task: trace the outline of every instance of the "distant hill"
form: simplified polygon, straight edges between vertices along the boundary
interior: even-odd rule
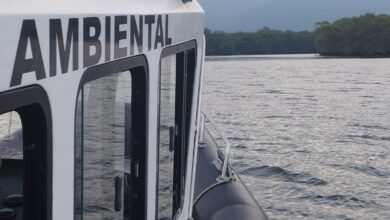
[[[206,12],[206,26],[212,30],[220,30],[229,32],[242,31],[254,31],[266,26],[274,29],[299,31],[304,30],[314,30],[316,22],[323,21],[333,21],[340,18],[345,17],[357,16],[368,12],[377,13],[383,13],[390,14],[390,0],[198,0]]]
[[[343,18],[332,23],[324,22],[318,23],[316,30],[313,35],[313,46],[321,55],[338,56],[365,57],[390,57],[390,15],[381,15],[367,14],[359,17]]]

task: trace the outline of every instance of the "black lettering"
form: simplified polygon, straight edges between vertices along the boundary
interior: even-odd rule
[[[167,14],[165,17],[165,45],[167,46],[172,44],[172,38],[169,37],[169,17]]]
[[[72,49],[73,51],[73,71],[78,70],[78,37],[79,39],[78,30],[79,25],[77,17],[69,19],[67,36],[66,39],[66,44],[64,41],[62,27],[61,23],[61,19],[50,19],[50,43],[49,41],[50,47],[50,76],[55,76],[57,73],[57,44],[59,51],[60,61],[62,73],[66,73],[68,72],[70,56],[71,49],[71,45],[73,45]]]
[[[111,58],[111,18],[110,16],[106,16],[105,21],[105,61],[109,61]]]
[[[126,39],[126,31],[120,31],[120,26],[124,24],[127,24],[127,16],[115,16],[115,21],[114,40],[114,59],[115,59],[127,56],[127,47],[125,47],[121,48],[119,42],[120,44],[120,40]]]
[[[87,67],[97,64],[100,60],[102,51],[102,45],[100,40],[99,39],[101,32],[101,24],[99,18],[95,17],[88,17],[83,19],[83,33],[84,31],[83,38],[84,43],[83,48],[83,63],[84,68]],[[91,49],[93,46],[96,50],[94,54],[91,54]],[[93,36],[91,36],[91,28],[94,28],[95,32]]]
[[[143,17],[141,14],[139,17],[139,24],[138,28],[134,14],[132,17],[131,15],[131,22],[130,41],[130,54],[133,55],[134,53],[134,46],[136,40],[137,44],[138,52],[141,53],[143,52]]]
[[[149,25],[148,26],[148,50],[151,50],[151,46],[152,42],[151,43],[152,37],[152,24],[156,23],[155,22],[155,15],[146,15],[145,18],[145,24]]]
[[[20,37],[19,39],[17,51],[14,64],[10,86],[16,86],[21,84],[23,74],[30,72],[35,72],[36,78],[38,80],[46,78],[46,75],[44,67],[40,45],[36,28],[35,20],[23,20]],[[32,58],[26,60],[27,48],[28,42],[30,42],[32,54]]]
[[[157,25],[156,29],[155,40],[154,49],[157,49],[158,44],[160,43],[162,48],[163,46],[164,48],[164,41],[163,30],[162,19],[161,15],[158,15],[157,20]]]

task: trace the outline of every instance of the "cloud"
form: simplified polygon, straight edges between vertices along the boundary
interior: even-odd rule
[[[199,0],[206,12],[206,26],[213,30],[236,31],[254,31],[265,26],[278,29],[305,30],[312,30],[316,22],[325,20],[329,21],[333,21],[339,18],[344,17],[357,16],[368,12],[377,13],[390,13],[390,0]]]

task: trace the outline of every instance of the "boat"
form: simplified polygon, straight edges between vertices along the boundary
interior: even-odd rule
[[[96,0],[74,1],[23,0],[17,1],[5,0],[0,2],[0,26],[3,30],[0,40],[0,64],[2,68],[0,75],[0,219],[49,220],[86,220],[91,219],[174,220],[267,219],[265,214],[232,167],[229,161],[230,144],[219,128],[201,109],[204,59],[205,55],[204,12],[197,0],[150,0],[144,1],[124,0],[110,1]],[[216,144],[222,138],[226,144]]]

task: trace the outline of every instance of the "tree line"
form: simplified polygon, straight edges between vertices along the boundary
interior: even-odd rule
[[[314,31],[301,31],[297,32],[276,30],[265,27],[255,32],[243,32],[229,33],[218,31],[205,30],[206,42],[206,55],[242,55],[265,54],[320,53],[321,55],[340,56],[350,56],[381,57],[390,56],[390,15],[366,14],[358,17],[346,18],[339,19],[332,23],[328,22],[318,22]]]

